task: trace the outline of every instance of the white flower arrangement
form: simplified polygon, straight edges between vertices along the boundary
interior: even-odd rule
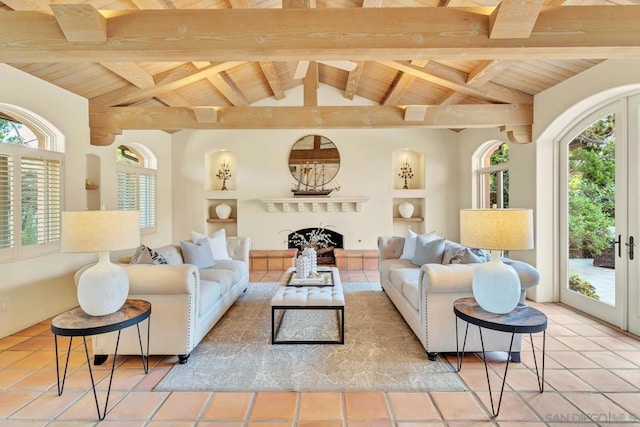
[[[307,248],[320,249],[326,248],[337,243],[332,241],[330,236],[326,231],[326,229],[334,227],[330,225],[324,226],[321,223],[320,226],[304,235],[295,231],[288,229],[282,231],[286,231],[290,233],[289,242],[301,249]]]

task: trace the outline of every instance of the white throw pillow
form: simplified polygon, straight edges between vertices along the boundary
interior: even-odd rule
[[[407,260],[411,261],[414,256],[416,245],[416,241],[418,234],[412,230],[408,229],[403,248],[403,251],[400,259]],[[438,238],[436,231],[431,232],[421,235],[428,241],[432,241]]]
[[[206,237],[210,246],[213,258],[215,261],[226,260],[230,260],[231,258],[228,253],[226,239],[226,234],[225,229],[221,229],[209,236],[193,231],[191,233],[192,241],[197,242]]]

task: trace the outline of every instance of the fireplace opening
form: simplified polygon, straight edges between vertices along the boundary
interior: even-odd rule
[[[322,229],[322,233],[328,236],[328,240],[329,242],[326,247],[315,248],[317,253],[317,261],[318,265],[335,265],[336,260],[335,259],[334,249],[343,249],[343,235],[330,229],[325,228]],[[314,231],[319,230],[316,226],[311,228],[304,228],[288,234],[288,249],[298,249],[298,256],[304,248],[299,243],[298,239],[293,238],[297,234],[303,235],[307,241],[313,235]]]

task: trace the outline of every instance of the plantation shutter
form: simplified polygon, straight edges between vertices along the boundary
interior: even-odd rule
[[[156,203],[155,197],[156,193],[156,179],[155,175],[139,174],[139,200],[140,222],[140,227],[142,228],[155,227],[155,223],[156,213],[155,209]]]
[[[14,224],[13,182],[13,158],[11,155],[0,153],[0,249],[10,248],[14,248],[14,234],[13,230]]]
[[[119,171],[117,174],[118,184],[118,210],[137,210],[138,189],[137,174],[133,173]]]
[[[61,194],[61,162],[57,160],[29,157],[25,156],[20,159],[21,191],[21,216],[22,246],[42,244],[61,240],[61,209],[62,205]]]

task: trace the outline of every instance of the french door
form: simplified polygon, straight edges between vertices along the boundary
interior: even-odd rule
[[[560,301],[623,329],[640,334],[640,294],[639,290],[640,268],[640,186],[639,111],[640,95],[621,99],[595,111],[576,124],[560,142],[560,219],[561,254]]]

